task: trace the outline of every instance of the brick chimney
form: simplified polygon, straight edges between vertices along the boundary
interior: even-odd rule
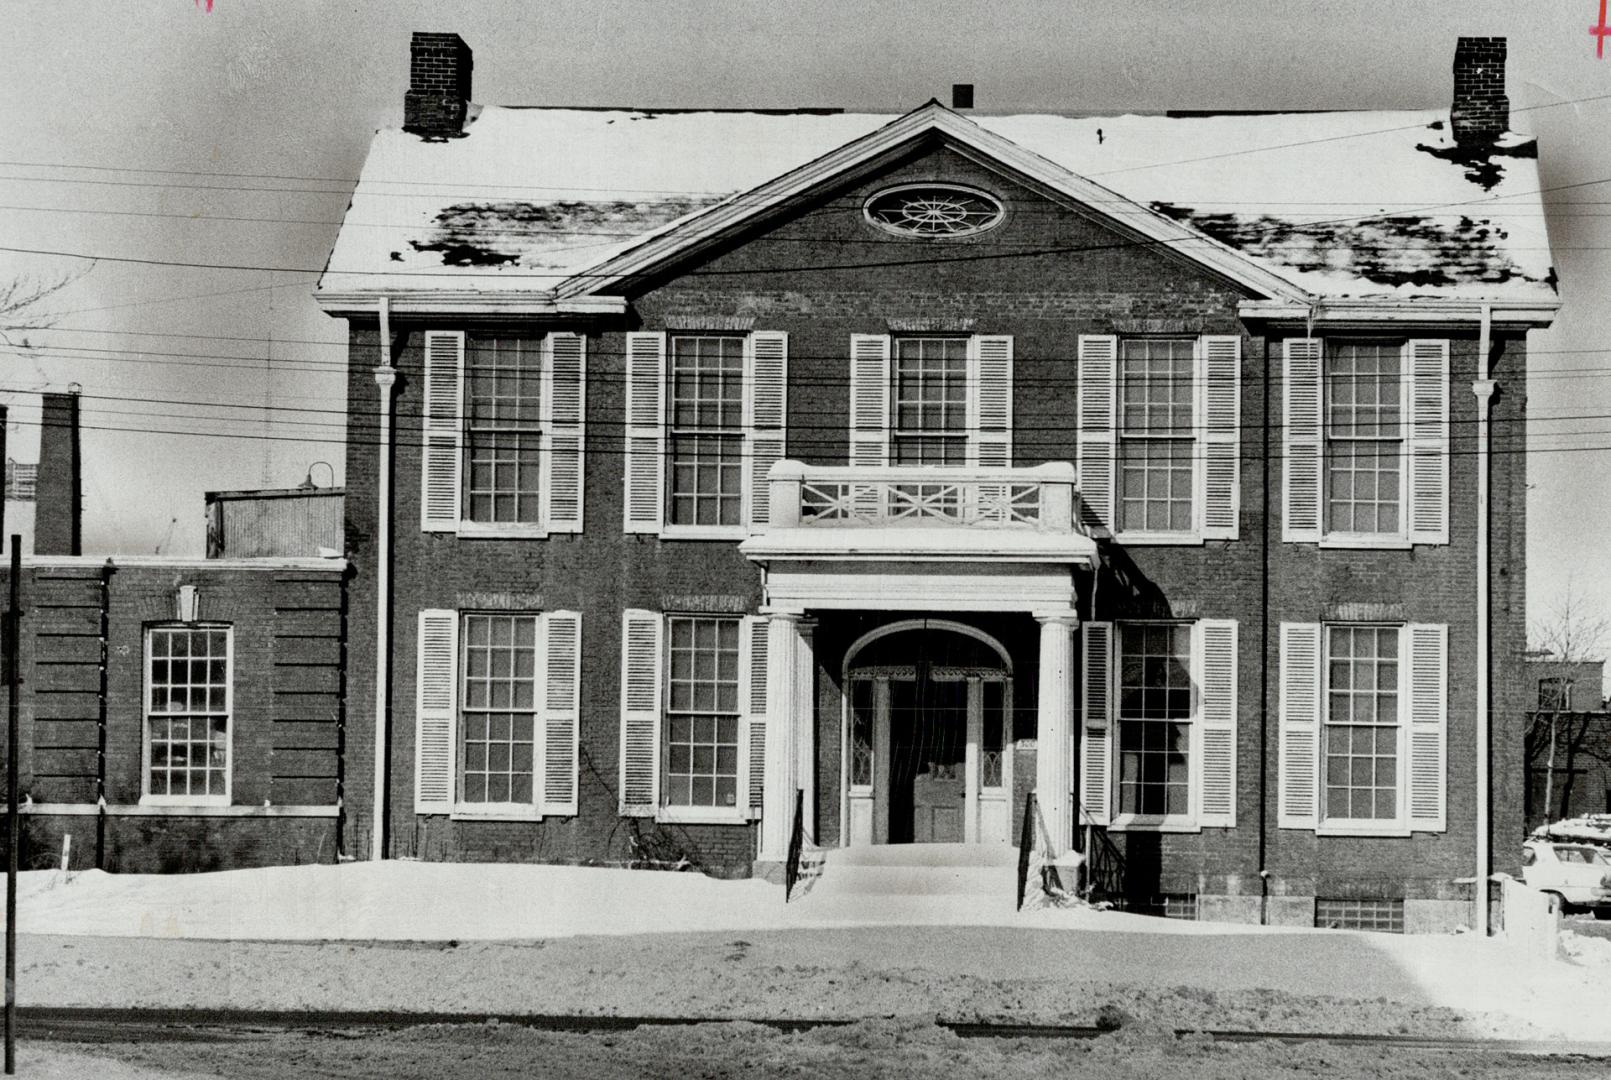
[[[457,34],[414,32],[411,41],[411,78],[404,104],[404,130],[432,137],[457,137],[462,135],[465,116],[471,95],[473,60],[471,50]]]
[[[1505,91],[1505,70],[1508,41],[1503,37],[1459,37],[1453,66],[1454,86],[1451,114],[1451,124],[1456,142],[1461,145],[1489,143],[1509,128],[1509,103]]]
[[[42,407],[39,462],[36,486],[34,553],[41,555],[81,555],[81,448],[79,430],[79,390],[74,383],[68,393],[47,393],[42,395]]]

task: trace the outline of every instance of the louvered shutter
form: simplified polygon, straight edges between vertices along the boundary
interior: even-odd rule
[[[1201,536],[1205,539],[1236,540],[1239,534],[1240,476],[1240,388],[1242,339],[1238,336],[1216,336],[1201,337],[1199,345],[1202,415],[1198,430],[1199,457],[1201,461]]]
[[[1319,542],[1322,528],[1322,438],[1323,434],[1322,371],[1323,342],[1314,338],[1288,338],[1283,343],[1283,540],[1293,542]]]
[[[1321,694],[1322,626],[1317,623],[1282,623],[1280,629],[1280,677],[1278,783],[1278,828],[1315,829],[1319,818],[1318,763],[1322,701]]]
[[[1408,457],[1407,512],[1410,539],[1412,543],[1441,544],[1449,543],[1449,464],[1450,348],[1448,339],[1420,339],[1407,342],[1403,351],[1409,386],[1407,420]]]
[[[785,457],[788,334],[776,331],[756,331],[748,337],[746,358],[748,370],[745,400],[748,417],[746,423],[748,442],[745,464],[747,471],[746,489],[749,493],[749,521],[752,531],[763,529],[769,524],[769,469]]]
[[[749,816],[757,819],[761,814],[763,805],[768,701],[768,663],[769,619],[752,615],[743,620],[741,644],[741,703],[747,714],[744,721],[744,736],[747,742],[746,750],[742,757],[748,771],[746,784]]]
[[[1081,824],[1108,825],[1111,819],[1111,771],[1113,716],[1113,624],[1105,622],[1086,622],[1081,628],[1082,652],[1082,724],[1079,760]],[[1058,752],[1058,748],[1043,746],[1037,751],[1043,753]]]
[[[1409,769],[1408,786],[1409,826],[1414,831],[1444,832],[1446,828],[1447,654],[1447,626],[1440,624],[1411,624],[1406,627],[1402,649],[1406,654],[1401,666],[1408,674]]]
[[[970,385],[969,404],[969,464],[989,468],[1003,468],[1012,466],[1013,337],[1006,335],[976,335],[969,340]]]
[[[456,531],[460,521],[461,476],[463,449],[463,379],[465,336],[463,331],[426,331],[425,336],[425,388],[422,421],[422,470],[421,531]]]
[[[540,489],[543,502],[543,522],[551,532],[581,532],[583,523],[583,497],[585,390],[585,337],[569,333],[553,333],[545,338],[544,391],[540,404],[541,411],[542,443]]]
[[[451,812],[455,798],[458,656],[459,614],[454,610],[428,609],[418,613],[418,657],[416,673],[415,796],[415,814],[445,814]]]
[[[541,729],[543,733],[542,790],[539,812],[545,815],[574,815],[578,813],[578,769],[581,615],[574,611],[554,611],[543,615],[542,694]]]
[[[858,466],[883,466],[889,461],[891,339],[886,335],[852,334],[851,340],[849,463]]]
[[[620,813],[626,816],[655,816],[659,801],[659,774],[661,710],[662,617],[659,613],[636,609],[623,611],[622,634],[622,701],[620,791]]]
[[[1112,529],[1115,518],[1117,370],[1118,337],[1110,335],[1080,335],[1078,342],[1077,377],[1077,471],[1082,523],[1087,527]]]
[[[663,523],[665,490],[665,431],[666,335],[658,332],[629,332],[626,336],[626,374],[627,378],[624,531],[658,533]]]
[[[1234,827],[1236,823],[1238,672],[1238,625],[1235,620],[1203,619],[1194,624],[1195,657],[1199,674],[1201,723],[1200,806],[1197,822],[1204,827]]]

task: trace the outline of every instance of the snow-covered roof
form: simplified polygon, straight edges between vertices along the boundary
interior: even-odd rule
[[[1432,297],[1552,302],[1555,298],[1534,141],[1512,133],[1474,155],[1455,147],[1445,111],[1313,113],[1184,117],[955,114],[930,106],[947,117],[948,132],[979,130],[1119,197],[1098,211],[1146,207],[1218,241],[1260,273],[1273,274],[1315,298]],[[903,119],[892,115],[812,112],[655,112],[473,106],[465,137],[441,140],[389,129],[377,133],[319,288],[321,294],[469,291],[503,295],[553,290],[671,230],[693,226],[711,208],[742,206],[741,196]]]

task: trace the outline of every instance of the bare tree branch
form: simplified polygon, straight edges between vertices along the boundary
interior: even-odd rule
[[[48,329],[54,324],[56,316],[42,309],[41,303],[76,282],[93,269],[94,263],[88,262],[78,269],[51,278],[21,277],[0,283],[0,342],[15,347],[28,347],[26,339],[16,340],[12,335],[20,335],[32,330]]]

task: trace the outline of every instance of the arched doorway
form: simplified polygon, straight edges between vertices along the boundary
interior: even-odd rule
[[[1012,671],[1009,654],[996,640],[973,627],[948,620],[922,619],[891,624],[863,635],[848,649],[845,664],[844,776],[846,839],[850,845],[898,843],[1010,843]]]

